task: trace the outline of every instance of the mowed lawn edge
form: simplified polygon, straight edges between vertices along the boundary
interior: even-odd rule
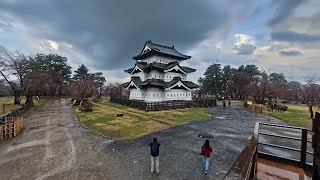
[[[305,128],[309,128],[309,130],[312,126],[312,120],[310,117],[310,113],[309,113],[307,105],[303,104],[283,104],[287,106],[288,106],[288,110],[284,112],[278,112],[264,111],[264,115],[265,114],[278,119],[290,125],[303,127]],[[316,111],[316,108],[314,108],[314,111]]]
[[[13,104],[14,100],[14,97],[12,96],[8,96],[10,97],[0,97],[0,115],[3,115],[21,107],[24,104],[25,100],[25,96],[22,97],[21,101],[21,105],[19,105]],[[27,116],[32,112],[41,106],[45,104],[51,99],[52,99],[51,97],[43,96],[39,98],[39,102],[38,99],[35,97],[33,97],[33,104],[30,109],[30,110],[24,113],[20,115],[25,117]],[[5,111],[3,114],[2,104],[5,104]]]
[[[93,112],[80,112],[79,107],[75,107],[75,113],[81,124],[98,134],[102,135],[118,140],[128,140],[135,139],[142,136],[171,127],[187,123],[194,121],[198,121],[207,120],[210,116],[209,110],[206,108],[193,108],[181,109],[166,111],[147,112],[122,105],[114,103],[109,102],[108,99],[98,103],[93,103]],[[123,117],[117,117],[117,114],[123,114]]]

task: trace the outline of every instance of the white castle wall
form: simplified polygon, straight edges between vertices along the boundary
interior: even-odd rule
[[[191,91],[183,89],[170,89],[165,92],[165,99],[168,100],[192,100]]]
[[[130,95],[129,99],[142,100],[149,102],[169,101],[172,100],[192,100],[192,98],[191,91],[183,89],[172,89],[165,91],[158,88],[149,88],[145,90],[135,89],[131,89],[130,91]]]
[[[148,73],[146,73],[146,79],[153,79],[151,78],[156,79],[163,79],[164,78],[164,74],[163,73],[156,70],[153,70]]]
[[[186,80],[186,75],[185,74],[170,72],[165,72],[164,75],[164,81],[167,82],[171,81],[174,77],[180,77],[182,80]]]
[[[158,88],[149,88],[145,90],[144,89],[143,95],[143,99],[146,101],[151,102],[164,101],[165,99],[165,95],[164,90],[162,90]]]
[[[155,62],[167,64],[171,62],[173,62],[178,61],[180,64],[181,60],[177,60],[165,57],[155,55],[139,61],[144,62],[150,63]]]
[[[130,94],[129,99],[142,100],[142,91],[139,89],[130,89]]]
[[[147,74],[143,72],[137,72],[139,73],[135,73],[130,76],[139,76],[142,81],[146,80],[147,78]]]

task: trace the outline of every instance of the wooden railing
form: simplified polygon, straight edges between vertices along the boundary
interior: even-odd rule
[[[319,149],[319,153],[315,148],[315,154],[307,151],[307,143],[312,143],[313,141],[307,139],[308,132],[312,131],[304,128],[276,124],[262,123],[256,123],[255,125],[254,134],[246,146],[232,166],[228,172],[224,179],[228,180],[232,180],[241,179],[241,180],[256,179],[256,170],[257,166],[256,162],[257,158],[265,158],[274,160],[279,161],[283,161],[289,164],[296,165],[304,168],[307,166],[313,168],[311,164],[306,164],[306,156],[307,154],[316,156],[318,154],[320,155],[320,151]],[[300,153],[300,161],[284,157],[280,157],[272,154],[268,154],[263,152],[258,151],[258,146],[261,145],[283,149],[288,150],[295,151]],[[300,142],[300,149],[284,146],[277,145],[268,143],[259,142],[259,136],[262,135],[269,136],[277,138],[288,139]],[[273,133],[266,133],[260,131],[261,126],[265,126],[282,128],[287,129],[300,129],[302,134],[300,138],[286,136]],[[312,164],[316,167],[314,169],[318,168],[318,172],[317,169],[314,174],[315,179],[319,179],[320,166],[320,161],[314,159],[314,163]],[[320,124],[318,127],[319,132],[317,133],[319,134],[318,138],[320,138]],[[318,113],[318,123],[320,123],[320,113]],[[320,149],[320,146],[318,145],[316,146]],[[314,139],[318,137],[314,137]]]
[[[1,121],[0,122],[0,142],[7,139],[12,138],[18,135],[23,128],[23,117],[6,117],[5,120]]]
[[[316,112],[316,116],[314,120],[313,118],[313,129],[312,129],[314,133],[313,139],[314,157],[313,162],[314,168],[313,179],[320,179],[320,112]]]
[[[233,164],[231,168],[228,172],[224,179],[227,180],[248,180],[253,178],[251,177],[256,177],[256,162],[255,164],[257,157],[257,140],[255,136],[252,136],[252,137],[237,159]]]
[[[312,155],[313,157],[314,153],[312,152],[307,151],[307,143],[312,143],[312,141],[307,139],[308,133],[309,132],[313,132],[309,129],[298,127],[284,125],[265,123],[257,123],[259,127],[258,130],[258,141],[258,145],[260,145],[277,148],[286,150],[293,151],[300,153],[300,158],[299,160],[290,158],[282,157],[281,157],[263,152],[259,152],[259,155],[269,156],[278,158],[279,159],[283,159],[287,161],[291,161],[293,163],[299,163],[300,167],[305,168],[307,164],[306,162],[306,158],[307,154]],[[290,129],[301,130],[301,136],[300,138],[281,135],[273,133],[264,133],[259,131],[259,129],[262,127],[260,126],[275,127],[280,128],[284,130],[286,129]],[[273,144],[259,141],[259,137],[260,135],[284,139],[289,139],[293,141],[294,142],[300,143],[300,148],[296,148],[280,145]]]

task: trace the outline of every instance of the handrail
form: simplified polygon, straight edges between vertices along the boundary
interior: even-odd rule
[[[299,127],[293,126],[282,125],[278,124],[264,123],[259,122],[260,125],[264,125],[271,126],[280,127],[294,129],[301,129],[299,130],[306,129],[308,131],[313,131],[311,129]]]
[[[291,150],[294,151],[301,152],[301,150],[296,148],[287,147],[273,144],[265,143],[258,142],[258,144],[269,146],[278,148],[283,149]]]
[[[297,138],[286,136],[274,134],[271,134],[259,132],[259,134],[264,135],[276,137],[278,137],[282,138],[295,140],[302,141],[302,139],[301,138]]]
[[[258,139],[258,144],[269,146],[282,149],[290,150],[298,152],[300,152],[300,161],[301,167],[305,167],[306,165],[306,155],[308,154],[313,155],[313,153],[307,151],[307,142],[312,143],[312,141],[308,140],[308,131],[312,131],[309,129],[299,127],[289,126],[276,124],[264,123],[258,123],[257,122],[256,127],[258,127],[261,125],[278,127],[282,128],[297,129],[301,130],[301,138],[290,137],[282,135],[267,133],[259,132],[259,128],[258,130],[255,129],[255,133],[256,131],[259,133],[257,134],[276,137],[288,139],[296,140],[301,142],[301,146],[300,149],[278,145],[260,142]]]
[[[257,140],[253,135],[252,137],[237,159],[233,164],[231,168],[228,172],[224,178],[226,180],[237,180],[239,179],[244,180],[248,180],[252,177],[255,176],[256,167],[256,163],[255,163],[257,156]]]

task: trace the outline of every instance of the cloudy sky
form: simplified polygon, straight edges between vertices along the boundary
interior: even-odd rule
[[[123,82],[128,79],[128,75],[123,70],[132,67],[134,62],[131,57],[138,54],[141,50],[145,41],[150,40],[161,44],[172,45],[181,52],[193,57],[184,63],[198,71],[190,75],[190,80],[196,80],[202,75],[209,64],[218,62],[224,65],[229,64],[236,67],[242,64],[256,64],[263,70],[267,72],[283,72],[290,80],[294,79],[301,80],[308,74],[319,74],[320,62],[320,0],[314,0],[211,0],[163,0],[159,1],[143,0],[89,0],[0,0],[0,44],[11,49],[17,49],[25,53],[57,53],[67,57],[71,66],[75,69],[81,64],[85,64],[91,71],[102,71],[109,82]]]

